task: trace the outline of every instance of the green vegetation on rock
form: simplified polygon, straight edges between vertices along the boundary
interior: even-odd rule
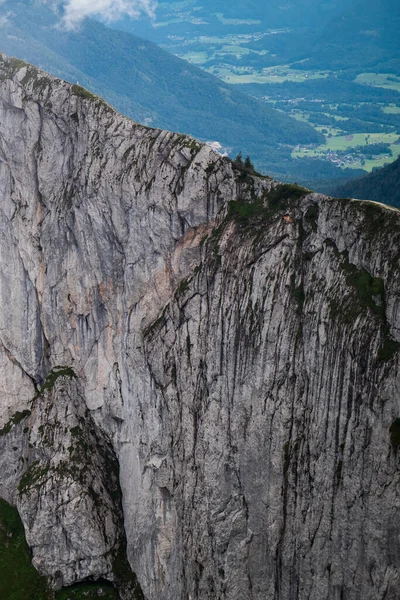
[[[227,221],[232,219],[242,226],[259,223],[281,211],[285,211],[299,199],[310,191],[295,184],[280,184],[265,194],[263,198],[255,198],[251,201],[241,198],[228,203]]]
[[[0,431],[0,436],[6,435],[10,431],[13,426],[18,424],[25,418],[31,414],[31,410],[25,410],[21,412],[17,411],[11,418],[3,427]]]
[[[20,494],[26,493],[29,489],[36,485],[40,485],[46,477],[49,472],[50,467],[47,463],[43,465],[40,464],[39,461],[34,461],[31,465],[27,471],[23,475],[18,486],[18,490]]]
[[[160,316],[146,327],[143,332],[143,334],[145,338],[149,336],[165,323],[165,314],[167,310],[167,306],[165,306]]]
[[[74,371],[71,367],[65,366],[55,366],[50,372],[47,376],[42,386],[38,391],[35,398],[42,394],[44,391],[53,389],[55,382],[61,377],[75,378],[77,377]]]
[[[377,360],[381,362],[388,362],[394,357],[400,347],[400,343],[392,338],[386,317],[386,305],[384,281],[380,278],[374,277],[363,268],[358,268],[353,264],[349,262],[348,253],[347,251],[340,253],[332,240],[326,239],[325,244],[333,249],[336,255],[341,261],[340,265],[345,273],[346,282],[352,291],[344,300],[340,305],[333,296],[330,301],[331,316],[340,318],[343,323],[348,324],[353,324],[355,319],[367,309],[379,319],[383,339],[382,344],[377,354]]]
[[[342,265],[346,272],[346,277],[348,284],[352,286],[356,293],[358,302],[360,307],[368,308],[378,316],[383,317],[385,316],[384,282],[379,278],[373,277],[363,268],[359,269],[354,265],[348,262],[347,255]]]
[[[263,202],[262,199],[257,199],[251,202],[239,199],[234,201],[230,201],[228,205],[227,220],[234,219],[239,225],[247,225],[250,220],[259,219],[263,219],[266,215],[268,211]]]
[[[112,583],[106,581],[88,582],[79,583],[55,592],[49,586],[46,578],[38,573],[31,563],[31,554],[25,538],[24,528],[17,510],[4,500],[0,498],[0,600],[119,600],[120,596]],[[135,600],[141,596],[136,596]]]
[[[294,200],[299,199],[304,196],[310,192],[310,190],[296,184],[280,184],[268,193],[267,199],[268,197],[268,206],[274,210],[278,210],[286,207],[288,203]]]
[[[348,251],[340,252],[335,243],[328,238],[325,242],[326,246],[332,248],[335,254],[340,261],[340,265],[345,274],[347,284],[353,292],[339,308],[334,298],[331,299],[331,314],[340,316],[344,323],[352,323],[362,310],[369,309],[377,316],[385,321],[385,296],[384,283],[382,279],[374,277],[363,268],[359,269],[353,264],[349,262]]]
[[[382,362],[387,362],[391,360],[396,354],[400,347],[400,343],[392,339],[388,333],[385,338],[384,342],[381,348],[379,349],[377,359]]]
[[[86,89],[81,86],[74,84],[71,89],[73,94],[80,97],[87,99],[97,99],[96,95],[92,93]]]

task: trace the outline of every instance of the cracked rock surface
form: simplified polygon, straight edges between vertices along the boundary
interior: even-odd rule
[[[58,585],[100,576],[113,579],[113,559],[123,540],[120,510],[113,500],[117,475],[108,477],[114,454],[118,460],[128,559],[147,600],[340,600],[397,600],[400,581],[400,509],[399,453],[388,430],[400,413],[399,349],[400,345],[400,212],[373,203],[333,199],[248,174],[189,137],[137,125],[88,92],[3,55],[0,61],[0,424],[0,495],[19,507],[36,566]],[[59,377],[52,388],[37,394],[57,365],[69,365],[77,377]]]
[[[282,219],[282,214],[267,214],[265,220],[231,221],[220,227],[217,241],[211,237],[204,248],[202,266],[183,292],[175,297],[147,337],[147,352],[157,393],[160,428],[159,452],[166,459],[155,475],[167,512],[158,532],[160,547],[169,543],[163,566],[167,574],[172,556],[181,565],[182,597],[311,599],[332,598],[396,598],[398,594],[400,546],[399,529],[399,456],[390,443],[388,428],[399,412],[399,289],[400,214],[365,204],[331,200],[313,194],[286,208],[291,220]],[[381,231],[374,226],[378,223],[394,237],[378,253]]]

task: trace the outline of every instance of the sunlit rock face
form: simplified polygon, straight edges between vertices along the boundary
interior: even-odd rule
[[[400,217],[398,212],[374,203],[332,199],[248,173],[187,136],[145,128],[121,116],[99,98],[3,55],[0,64],[0,428],[0,495],[18,506],[36,566],[58,587],[93,576],[115,580],[115,557],[127,539],[128,558],[147,600],[297,600],[398,600],[400,559],[399,464],[395,421],[400,415],[399,343],[400,339]],[[118,462],[123,512],[119,504]],[[60,535],[49,535],[60,526]]]

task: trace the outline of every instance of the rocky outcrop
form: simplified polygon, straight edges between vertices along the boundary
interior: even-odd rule
[[[96,426],[85,404],[80,385],[72,368],[57,367],[53,369],[31,403],[31,409],[15,415],[0,433],[0,464],[2,468],[1,495],[15,504],[24,524],[27,542],[31,548],[33,564],[40,573],[46,575],[51,585],[57,589],[87,578],[95,579],[106,578],[118,585],[121,598],[143,598],[126,561],[126,541],[123,522],[118,462],[109,440]]]
[[[2,204],[0,224],[0,391],[2,466],[0,495],[19,507],[36,565],[58,584],[102,576],[113,580],[113,562],[123,541],[120,510],[112,498],[117,487],[114,453],[118,460],[128,559],[148,600],[262,599],[396,600],[400,574],[399,465],[396,420],[399,416],[400,281],[399,272],[400,212],[372,203],[329,199],[304,189],[253,176],[189,137],[142,127],[115,113],[106,103],[82,89],[57,80],[29,66],[3,56],[0,69],[0,181]],[[46,378],[57,365],[69,365],[66,373],[46,392]],[[59,527],[59,536],[48,536],[53,527]]]

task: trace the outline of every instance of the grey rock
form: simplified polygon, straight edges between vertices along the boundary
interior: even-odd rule
[[[113,581],[113,558],[121,542],[122,511],[119,503],[118,464],[109,443],[97,429],[87,409],[82,395],[76,382],[67,377],[62,377],[54,385],[54,391],[46,391],[33,402],[33,415],[30,421],[28,460],[28,469],[19,483],[17,506],[25,527],[27,541],[32,549],[34,566],[42,573],[54,579],[61,579],[62,585],[68,585],[89,576],[97,578],[103,575]]]
[[[216,247],[212,237],[203,248],[202,266],[184,291],[170,303],[161,322],[147,336],[147,351],[157,391],[162,437],[160,452],[165,456],[162,475],[169,493],[168,514],[177,523],[165,571],[169,574],[172,557],[184,572],[179,597],[204,598],[348,598],[355,599],[397,597],[399,580],[399,453],[390,445],[389,426],[399,413],[399,271],[400,213],[366,203],[332,200],[312,193],[282,210],[246,225],[228,222],[221,233]]]
[[[0,441],[2,475],[0,487],[0,495],[16,505],[24,525],[27,542],[31,548],[33,565],[48,578],[53,587],[67,586],[89,577],[96,579],[103,577],[119,584],[124,592],[129,583],[120,579],[116,560],[120,560],[126,545],[122,510],[118,462],[109,440],[96,425],[86,406],[80,385],[70,369],[59,368],[52,371],[41,391],[33,399],[30,410],[17,414],[3,429]]]
[[[54,578],[59,571],[64,584],[90,577],[113,577],[110,557],[122,536],[111,498],[103,484],[105,467],[98,448],[113,448],[119,462],[128,557],[148,600],[266,600],[397,600],[400,580],[399,454],[390,442],[389,427],[400,414],[399,346],[400,340],[400,213],[375,203],[336,200],[241,172],[209,148],[186,136],[145,128],[119,115],[99,98],[3,55],[0,64],[0,258],[0,427],[18,411],[32,410],[29,433],[23,419],[0,438],[0,495],[18,505],[37,567]],[[74,427],[83,427],[83,439],[93,447],[93,466],[81,458],[77,476],[69,477],[72,462],[67,462]],[[30,402],[54,365],[71,365],[79,379],[57,382],[52,393]],[[35,460],[49,468],[36,487],[23,486]],[[91,487],[105,500],[96,514]],[[63,535],[49,536],[59,521]],[[69,464],[60,480],[58,464]]]

